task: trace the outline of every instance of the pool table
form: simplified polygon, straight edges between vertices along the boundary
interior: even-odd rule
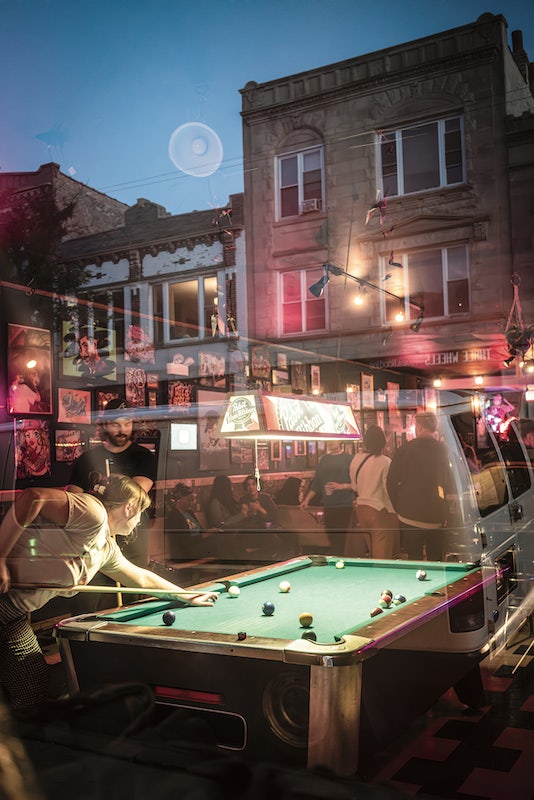
[[[342,776],[356,773],[359,760],[401,733],[414,716],[426,710],[445,690],[469,676],[484,653],[485,631],[482,570],[474,564],[368,560],[319,556],[305,556],[230,576],[198,587],[219,594],[215,607],[190,607],[176,601],[149,600],[96,615],[86,615],[60,622],[54,629],[72,692],[108,683],[139,681],[152,686],[158,707],[184,708],[208,722],[220,747],[244,752],[253,759],[272,760],[298,765],[326,765]],[[379,603],[384,589],[406,599],[382,608]],[[310,627],[302,627],[300,613],[308,612],[314,617]],[[175,618],[171,625],[164,624],[163,613],[172,608]],[[269,615],[262,610],[265,601],[274,603],[274,612]],[[289,592],[279,590],[282,580],[291,583]],[[237,597],[227,591],[233,585],[240,588]],[[416,576],[421,568],[427,573],[423,581]]]

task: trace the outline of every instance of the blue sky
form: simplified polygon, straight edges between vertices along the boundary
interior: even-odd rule
[[[384,0],[374,3],[355,0],[187,0],[0,0],[0,169],[5,172],[34,170],[47,161],[57,161],[64,172],[130,205],[139,197],[151,199],[175,214],[224,205],[230,193],[242,191],[241,98],[239,91],[251,79],[259,83],[360,55],[475,21],[482,12],[503,13],[508,23],[510,44],[512,31],[520,28],[529,58],[534,61],[534,3],[521,0]],[[204,123],[218,135],[224,152],[220,167],[209,177],[191,177],[174,166],[167,149],[173,130],[188,123]]]

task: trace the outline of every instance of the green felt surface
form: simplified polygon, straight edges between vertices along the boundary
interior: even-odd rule
[[[176,617],[172,629],[234,635],[243,630],[249,636],[294,640],[301,637],[305,629],[300,625],[299,616],[303,611],[313,614],[312,628],[319,642],[330,642],[371,622],[370,611],[379,605],[381,592],[385,589],[405,596],[409,605],[429,593],[438,592],[445,586],[463,577],[474,565],[465,564],[345,559],[343,569],[336,568],[337,558],[327,558],[325,565],[317,566],[307,559],[298,560],[291,566],[269,568],[231,580],[240,587],[239,597],[230,597],[223,583],[214,583],[210,588],[218,593],[219,597],[214,607],[173,607]],[[149,601],[141,605],[101,616],[107,620],[141,626],[165,628],[162,617],[164,611],[174,605],[168,601]],[[275,604],[274,614],[270,616],[263,615],[262,606],[266,600]],[[291,590],[284,594],[278,589],[282,580],[291,582]],[[427,572],[427,580],[419,581],[415,575],[420,568]],[[395,614],[398,606],[393,605],[379,616]]]

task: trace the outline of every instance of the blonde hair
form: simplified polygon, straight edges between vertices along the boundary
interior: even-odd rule
[[[94,494],[103,504],[106,508],[110,508],[122,505],[128,502],[132,504],[137,513],[142,512],[150,506],[151,502],[150,498],[144,489],[132,479],[124,475],[113,474],[106,478],[102,478],[99,476],[90,493]]]

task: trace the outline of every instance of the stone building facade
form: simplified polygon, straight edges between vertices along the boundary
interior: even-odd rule
[[[513,276],[519,275],[523,317],[534,320],[531,273],[534,247],[532,219],[532,179],[534,144],[534,73],[517,30],[512,34],[513,48],[508,47],[507,21],[500,15],[484,14],[474,23],[363,56],[259,84],[251,81],[242,89],[248,301],[251,334],[266,341],[284,343],[308,352],[310,364],[338,360],[420,375],[424,380],[444,375],[471,381],[475,375],[516,374],[518,358],[502,373],[507,350],[506,325],[514,297]],[[319,296],[308,292],[315,285],[325,290]],[[327,381],[323,392],[340,388]]]

